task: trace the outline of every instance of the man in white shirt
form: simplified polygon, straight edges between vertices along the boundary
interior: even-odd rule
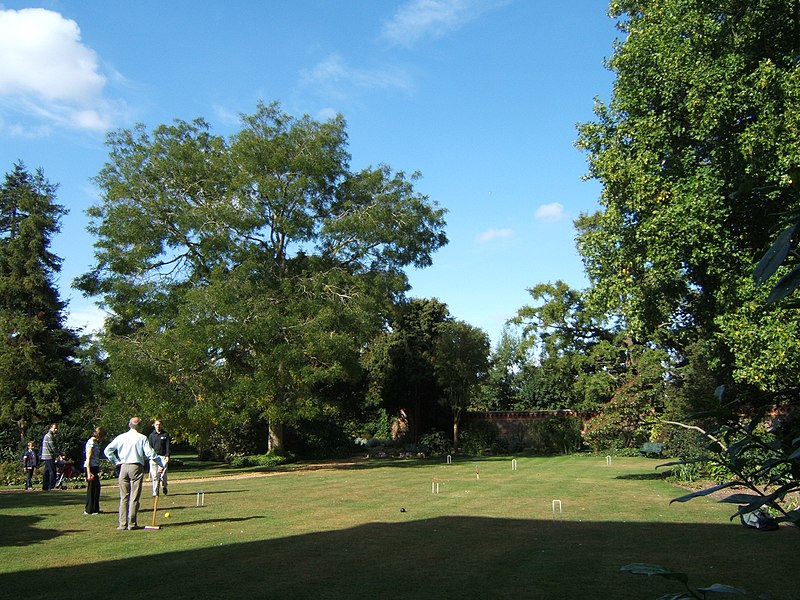
[[[120,501],[119,508],[119,521],[118,530],[130,530],[139,529],[137,518],[140,502],[145,466],[147,459],[156,462],[163,471],[169,459],[158,455],[150,444],[146,436],[140,433],[142,424],[140,417],[136,416],[130,419],[128,432],[118,436],[109,443],[104,452],[107,458],[116,466],[120,465],[119,478]]]

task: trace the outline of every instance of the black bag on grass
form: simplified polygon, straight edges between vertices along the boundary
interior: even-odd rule
[[[778,522],[772,517],[762,507],[754,511],[740,515],[741,522],[744,526],[764,531],[770,531],[777,530],[779,526]]]

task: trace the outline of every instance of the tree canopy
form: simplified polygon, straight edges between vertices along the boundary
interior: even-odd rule
[[[228,140],[213,134],[203,119],[160,126],[149,132],[142,126],[109,135],[110,160],[96,179],[103,193],[102,201],[91,209],[97,265],[77,283],[86,294],[98,295],[112,313],[105,333],[117,389],[149,414],[168,411],[201,436],[247,415],[270,421],[274,444],[281,446],[280,426],[323,411],[320,391],[338,380],[360,377],[359,354],[363,345],[383,328],[385,315],[408,288],[405,266],[430,266],[433,252],[446,243],[444,210],[413,188],[418,175],[407,176],[384,165],[352,172],[343,117],[323,122],[286,115],[277,104],[259,104],[254,114],[242,116],[242,129]]]
[[[786,0],[731,0],[715,3],[662,0],[656,2],[622,1],[610,5],[624,35],[607,64],[617,75],[610,104],[596,103],[596,121],[581,125],[578,145],[588,153],[590,175],[603,184],[600,212],[578,219],[578,245],[591,281],[590,302],[619,315],[636,339],[651,340],[681,355],[699,340],[719,339],[721,350],[732,349],[736,357],[719,376],[751,384],[778,376],[773,370],[786,371],[797,352],[796,342],[790,341],[785,356],[772,355],[788,316],[764,317],[763,296],[751,283],[751,272],[777,232],[782,216],[798,208],[798,109],[799,103],[797,2]],[[763,353],[764,359],[759,374],[745,367]],[[763,344],[765,336],[776,341]]]

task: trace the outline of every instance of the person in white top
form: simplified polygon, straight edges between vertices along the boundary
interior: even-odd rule
[[[87,441],[85,445],[85,460],[84,467],[87,483],[87,493],[84,515],[94,515],[100,513],[100,501],[101,485],[99,473],[100,461],[100,449],[106,434],[104,427],[96,427],[92,435]]]
[[[134,416],[129,421],[129,430],[113,439],[104,450],[105,455],[115,466],[119,466],[119,483],[120,497],[118,530],[130,530],[139,529],[137,518],[140,502],[145,466],[147,460],[155,461],[163,471],[169,459],[158,455],[150,444],[146,436],[140,433],[142,424],[139,416]]]

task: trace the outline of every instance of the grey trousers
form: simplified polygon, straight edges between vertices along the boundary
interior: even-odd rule
[[[144,474],[144,465],[140,464],[125,463],[121,465],[119,476],[119,491],[120,495],[119,514],[119,528],[126,528],[134,527],[138,525],[137,516],[140,504],[140,499]]]

